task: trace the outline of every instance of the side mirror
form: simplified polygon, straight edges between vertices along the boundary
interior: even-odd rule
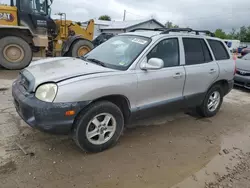
[[[149,62],[144,61],[141,65],[140,68],[143,70],[155,70],[162,69],[164,67],[164,63],[162,59],[156,58],[152,58],[147,61]]]

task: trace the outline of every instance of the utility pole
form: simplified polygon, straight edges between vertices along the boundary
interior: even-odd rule
[[[123,22],[124,20],[125,22],[126,16],[126,10],[124,10]]]

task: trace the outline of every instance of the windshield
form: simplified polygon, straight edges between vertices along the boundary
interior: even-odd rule
[[[47,9],[47,0],[23,0],[21,4],[21,7],[22,11],[30,13],[45,14],[47,15],[48,14]]]
[[[126,70],[133,62],[144,49],[150,43],[151,39],[149,38],[138,36],[131,36],[126,35],[122,36],[116,36],[110,39],[91,51],[83,57],[86,61],[87,60],[97,63],[96,62],[102,63],[102,66],[120,70]]]

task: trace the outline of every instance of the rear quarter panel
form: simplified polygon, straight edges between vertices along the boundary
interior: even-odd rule
[[[222,80],[226,80],[230,81],[234,79],[235,63],[235,61],[231,58],[232,59],[224,60],[217,61],[217,63],[219,67],[220,72],[219,74],[219,78],[218,76],[217,81]]]

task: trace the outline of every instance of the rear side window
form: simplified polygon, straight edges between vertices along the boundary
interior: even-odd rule
[[[184,46],[185,54],[186,65],[189,65],[200,64],[212,61],[212,58],[208,48],[204,40],[203,39],[189,38],[183,38],[183,42]]]
[[[216,60],[225,60],[230,58],[230,57],[223,43],[219,41],[215,40],[208,39],[208,42],[214,54]]]

